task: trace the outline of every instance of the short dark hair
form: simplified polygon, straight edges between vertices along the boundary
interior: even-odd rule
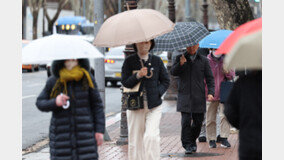
[[[151,46],[149,52],[155,47],[155,43],[154,39],[149,40],[151,41]],[[138,49],[137,51],[136,43],[135,43],[133,44],[132,45],[134,50],[137,54]]]

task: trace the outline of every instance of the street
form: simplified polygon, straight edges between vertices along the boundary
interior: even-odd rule
[[[47,78],[47,74],[45,70],[31,73],[26,73],[26,72],[22,74],[22,149],[25,149],[42,140],[48,137],[49,125],[50,121],[51,113],[46,113],[39,111],[35,105],[35,102],[37,97],[43,88],[46,82]],[[106,116],[110,116],[121,111],[121,93],[120,86],[116,87],[106,87]]]

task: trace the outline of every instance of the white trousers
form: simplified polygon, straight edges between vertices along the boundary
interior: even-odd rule
[[[134,110],[127,110],[128,137],[128,159],[131,160],[159,160],[160,158],[160,128],[159,130],[160,121],[162,114],[162,107],[160,106],[154,108],[149,110],[148,106],[146,101],[144,101],[144,109],[137,110],[133,111]]]

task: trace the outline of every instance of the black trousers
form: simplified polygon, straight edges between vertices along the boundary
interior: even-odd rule
[[[190,145],[195,144],[196,140],[197,139],[199,135],[201,130],[202,124],[204,117],[204,113],[189,113],[181,112],[181,123],[182,127],[181,138],[182,144],[185,149],[190,146]]]

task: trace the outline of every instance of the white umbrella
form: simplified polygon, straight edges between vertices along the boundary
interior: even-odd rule
[[[44,64],[54,60],[72,59],[89,58],[104,58],[103,54],[99,51],[91,44],[90,43],[75,36],[54,34],[54,35],[49,36],[35,40],[31,42],[25,47],[22,50],[22,63],[25,64]]]
[[[236,70],[253,69],[262,69],[262,30],[256,32],[243,37],[236,44],[228,54],[226,54],[224,61],[224,68],[228,70],[231,69],[235,68]]]

